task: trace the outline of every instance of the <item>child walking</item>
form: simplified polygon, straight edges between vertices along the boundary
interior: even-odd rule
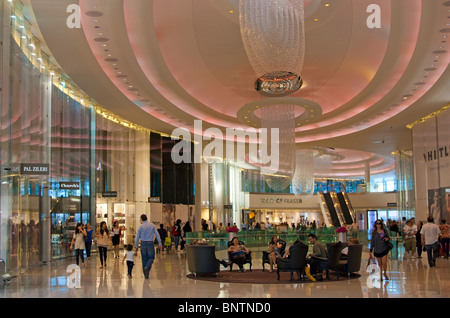
[[[126,249],[126,251],[122,262],[123,265],[126,259],[127,262],[128,272],[128,278],[131,279],[132,277],[132,271],[134,264],[134,258],[133,245],[131,244],[127,244]]]

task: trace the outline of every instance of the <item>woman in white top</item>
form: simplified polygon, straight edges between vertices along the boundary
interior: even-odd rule
[[[79,257],[81,257],[83,267],[85,267],[84,259],[84,255],[83,255],[85,247],[85,243],[84,238],[87,234],[83,227],[81,223],[78,223],[71,243],[70,250],[71,251],[73,250],[74,244],[75,242],[76,260],[76,264],[79,265]]]
[[[100,226],[97,230],[96,234],[97,244],[99,251],[100,258],[101,264],[100,268],[102,269],[102,268],[107,266],[106,262],[107,258],[107,253],[108,245],[111,245],[109,230],[108,229],[105,221],[100,222]]]
[[[115,258],[119,258],[119,250],[121,235],[121,230],[119,226],[119,222],[117,221],[116,220],[113,224],[112,235],[112,246],[113,244]]]

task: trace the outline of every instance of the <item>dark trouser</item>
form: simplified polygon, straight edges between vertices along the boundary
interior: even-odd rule
[[[85,242],[86,250],[86,256],[89,257],[90,257],[91,252],[92,242]]]
[[[443,249],[445,257],[448,257],[449,255],[449,250],[450,238],[442,238],[441,241],[442,246],[443,244]]]
[[[84,254],[84,249],[76,249],[76,264],[79,265],[79,258],[80,256],[83,264],[84,262],[84,257],[83,252]]]
[[[434,265],[435,265],[436,258],[438,257],[439,251],[439,242],[435,242],[434,244],[425,245],[425,247],[424,247],[427,252],[428,258],[428,262],[430,266],[430,267]]]
[[[233,262],[237,264],[238,265],[240,269],[242,269],[246,259],[246,256],[244,255],[236,255],[238,256],[233,256]]]
[[[312,259],[307,259],[307,264],[311,265],[310,266],[310,273],[313,274],[317,274],[319,271],[320,266],[320,262],[316,260]]]
[[[150,241],[141,241],[141,247],[140,245],[141,252],[142,262],[144,273],[146,267],[149,271],[151,269],[155,256],[154,243]]]
[[[180,242],[180,236],[174,236],[175,246],[175,250],[177,250]]]
[[[423,246],[421,245],[421,241],[417,241],[416,245],[417,249],[418,257],[421,257],[423,249]]]
[[[128,272],[128,276],[129,274],[131,277],[133,266],[134,266],[134,262],[130,261],[127,261]]]
[[[98,248],[99,250],[99,254],[102,267],[104,263],[104,261],[106,266],[107,254],[107,247],[99,246]]]

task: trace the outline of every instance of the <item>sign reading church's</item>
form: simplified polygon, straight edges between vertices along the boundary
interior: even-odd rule
[[[20,164],[20,171],[21,175],[37,175],[48,176],[49,174],[49,164],[26,163],[25,163]]]
[[[80,185],[79,182],[60,182],[59,184],[59,188],[62,190],[78,190],[80,189]]]

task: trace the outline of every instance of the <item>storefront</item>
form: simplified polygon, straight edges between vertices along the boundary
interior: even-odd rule
[[[292,194],[282,194],[268,193],[264,194],[258,193],[244,193],[245,203],[242,218],[243,222],[247,225],[253,225],[257,223],[261,224],[265,226],[269,224],[274,227],[284,224],[290,226],[295,225],[306,226],[315,221],[316,226],[321,226],[325,221],[320,205],[320,198],[318,195],[306,196],[301,196],[297,197]]]

